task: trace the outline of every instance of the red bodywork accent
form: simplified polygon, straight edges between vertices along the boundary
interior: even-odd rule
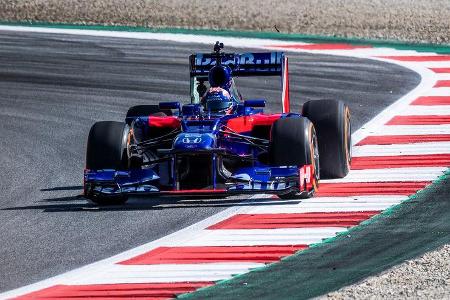
[[[174,128],[172,129],[180,128],[181,124],[180,120],[176,117],[172,116],[166,116],[162,117],[156,116],[150,116],[148,119],[148,124],[150,127],[165,128]]]
[[[282,98],[282,112],[285,113],[289,113],[290,111],[290,100],[289,83],[288,62],[288,58],[284,56],[283,64],[282,85],[282,93],[283,91]]]
[[[232,130],[239,133],[246,132],[251,132],[254,126],[270,126],[277,120],[281,117],[281,114],[274,114],[270,115],[260,114],[256,114],[254,115],[237,117],[228,121],[226,126]]]
[[[314,189],[317,184],[315,176],[314,171],[313,165],[304,165],[299,168],[299,190],[302,191],[310,191]]]

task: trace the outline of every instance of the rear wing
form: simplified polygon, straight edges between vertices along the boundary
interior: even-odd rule
[[[290,110],[289,97],[288,60],[288,59],[283,52],[264,52],[262,53],[244,53],[240,54],[230,53],[220,53],[221,57],[221,64],[230,67],[233,77],[260,76],[281,76],[282,100],[282,112],[287,114]],[[207,80],[208,73],[211,68],[216,65],[217,54],[213,53],[199,53],[190,55],[190,72],[191,82],[196,79]]]
[[[221,53],[221,64],[231,68],[233,76],[274,76],[282,74],[282,62],[284,58],[284,52],[267,52],[265,53],[245,53],[241,54],[227,53]],[[191,76],[207,76],[209,71],[216,63],[217,55],[213,53],[211,54],[198,53],[190,56],[190,72]]]

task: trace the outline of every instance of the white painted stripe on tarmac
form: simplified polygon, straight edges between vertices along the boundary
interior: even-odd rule
[[[235,262],[231,263],[210,263],[188,264],[170,264],[148,265],[112,265],[94,274],[87,274],[74,280],[64,281],[61,284],[107,284],[130,283],[154,283],[175,282],[208,281],[215,281],[229,278],[234,275],[246,272],[253,268],[261,267],[266,265],[262,263]]]
[[[450,61],[426,61],[422,62],[415,62],[416,65],[427,68],[450,68]]]
[[[322,183],[334,183],[357,182],[385,182],[400,181],[404,182],[417,181],[431,181],[444,174],[448,167],[409,167],[407,168],[376,169],[351,170],[345,178],[326,180],[321,180]]]
[[[402,56],[406,55],[421,56],[427,56],[436,55],[436,53],[426,52],[417,52],[413,50],[406,50],[407,54],[406,54],[400,50],[385,48],[367,48],[345,49],[304,49],[286,48],[282,51],[288,52],[324,54],[343,56],[348,56],[366,58],[381,56]],[[272,50],[279,50],[279,47],[271,47],[271,45],[267,45],[265,48]],[[389,59],[382,59],[391,62],[395,58]],[[285,45],[282,41],[279,45]],[[410,63],[409,61],[405,63]]]
[[[329,204],[336,203],[334,204],[345,203],[366,203],[389,202],[400,202],[409,198],[407,196],[399,195],[354,195],[356,196],[342,197],[315,197],[301,200],[301,203],[325,203]]]
[[[398,115],[433,115],[450,116],[450,105],[435,105],[431,106],[421,105],[410,105],[412,106],[408,106],[405,110],[401,111]]]
[[[344,197],[320,197],[305,199],[301,202],[297,204],[273,205],[266,205],[256,206],[247,212],[247,214],[294,213],[321,212],[334,212],[367,211],[372,211],[383,210],[387,208],[400,203],[409,198],[405,196],[387,196],[366,196]]]
[[[323,212],[351,212],[374,211],[381,211],[386,209],[392,206],[401,203],[399,202],[382,202],[378,203],[352,203],[330,204],[326,205],[322,204],[306,204],[303,206],[276,206],[274,207],[268,206],[256,207],[248,213],[252,214],[269,214],[292,213],[300,213]]]
[[[335,236],[339,232],[347,230],[345,227],[315,227],[311,228],[299,228],[267,229],[248,229],[226,230],[219,229],[215,230],[204,230],[196,238],[184,242],[182,246],[246,246],[269,245],[288,245],[303,244],[307,245],[320,242],[324,239]],[[166,245],[169,246],[176,246],[177,244]]]
[[[386,50],[385,52],[388,54],[381,54],[384,56],[433,56],[438,55],[434,52],[420,52],[413,50],[399,50],[391,48],[380,48],[376,47],[371,49],[378,50]],[[372,56],[380,56],[379,54],[375,54]]]
[[[436,73],[436,76],[438,80],[450,80],[450,73]]]
[[[354,146],[352,150],[353,157],[372,156],[389,156],[412,155],[442,154],[450,153],[450,142],[429,142],[427,143],[398,144],[386,145],[370,145]]]
[[[450,88],[448,87],[436,87],[438,88],[433,88],[423,93],[424,96],[450,96]],[[448,75],[449,78],[445,80],[450,80],[450,74],[440,74],[440,77],[438,74],[438,78],[442,77],[442,75]],[[438,80],[442,80],[444,79],[440,79]]]
[[[450,134],[450,124],[445,124],[443,125],[387,125],[376,128],[370,131],[370,135],[428,135]]]

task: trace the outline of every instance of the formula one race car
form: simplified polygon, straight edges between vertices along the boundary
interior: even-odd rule
[[[129,108],[125,122],[104,121],[95,123],[89,132],[84,177],[84,195],[97,204],[123,204],[130,195],[187,195],[191,196],[208,195],[226,195],[246,193],[273,193],[282,198],[311,197],[318,188],[320,177],[334,178],[343,177],[348,173],[351,159],[351,134],[349,109],[343,102],[332,100],[317,100],[304,103],[301,114],[290,112],[288,59],[282,52],[250,53],[239,54],[222,52],[223,44],[216,42],[213,53],[190,55],[190,77],[191,103],[181,106],[179,102],[162,102],[157,105],[140,105]],[[265,99],[244,100],[237,89],[233,78],[244,76],[281,76],[281,114],[264,114]]]

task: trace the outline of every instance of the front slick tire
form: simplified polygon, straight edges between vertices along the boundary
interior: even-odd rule
[[[320,176],[319,171],[319,155],[316,132],[312,123],[307,118],[287,118],[277,120],[273,125],[271,131],[271,139],[269,149],[269,156],[272,165],[281,166],[297,166],[301,167],[305,165],[311,165],[313,169],[312,189],[307,191],[294,192],[278,195],[281,199],[307,198],[312,197],[317,189]]]
[[[94,124],[91,128],[88,139],[86,155],[86,169],[95,170],[107,169],[120,170],[126,169],[128,164],[126,150],[129,128],[127,124],[121,122],[109,121],[102,121]],[[84,196],[97,205],[116,205],[123,204],[127,201],[127,197],[123,195],[103,196],[95,194],[85,186]]]

